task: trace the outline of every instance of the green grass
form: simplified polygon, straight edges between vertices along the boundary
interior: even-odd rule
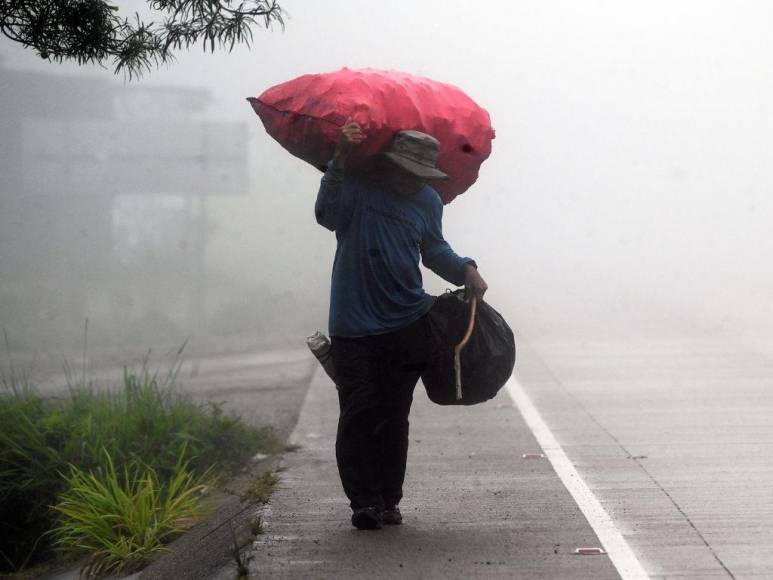
[[[262,473],[252,481],[245,492],[244,498],[264,504],[268,502],[272,494],[278,486],[280,482],[278,471],[269,469]]]
[[[265,531],[263,521],[261,516],[257,516],[250,522],[250,533],[254,536],[262,535]]]
[[[150,472],[159,485],[170,485],[179,476],[181,461],[192,478],[205,473],[231,475],[256,453],[274,454],[284,450],[284,444],[267,428],[255,428],[224,412],[219,404],[194,402],[176,388],[178,364],[162,375],[150,371],[147,358],[139,370],[125,369],[121,386],[112,390],[96,390],[92,385],[70,384],[69,393],[61,400],[43,399],[28,382],[16,376],[0,377],[0,519],[0,572],[14,572],[55,555],[53,537],[48,533],[54,526],[57,514],[50,509],[82,479],[74,479],[74,473],[111,477],[111,465],[118,466],[117,473],[145,478]]]
[[[240,541],[232,526],[230,529],[232,540],[230,550],[236,569],[236,576],[237,580],[246,579],[249,574],[249,563],[253,556],[244,553],[243,548],[250,543],[246,538]]]
[[[48,444],[45,433],[41,428],[41,422],[47,417],[48,407],[47,402],[34,394],[30,386],[15,379],[3,379],[4,394],[0,399],[0,521],[4,523],[0,528],[0,571],[8,572],[22,569],[49,553],[49,541],[45,534],[51,528],[52,518],[49,508],[56,500],[57,495],[64,489],[64,482],[59,473],[66,469],[66,463],[58,452]]]
[[[140,568],[148,559],[164,549],[164,544],[186,530],[204,515],[201,495],[211,482],[210,472],[197,476],[190,472],[181,455],[174,467],[174,475],[168,482],[164,483],[154,469],[132,460],[120,470],[116,469],[110,456],[105,451],[105,468],[89,473],[71,466],[66,487],[54,509],[60,516],[53,533],[57,547],[69,553],[89,555],[88,562],[81,574],[90,577],[127,572]]]

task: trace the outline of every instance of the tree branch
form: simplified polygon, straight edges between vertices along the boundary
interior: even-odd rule
[[[134,23],[119,16],[117,7],[109,4],[107,0],[0,0],[0,32],[9,39],[37,52],[42,58],[55,61],[75,60],[79,64],[96,63],[103,67],[106,60],[113,59],[115,74],[122,72],[132,80],[162,63],[174,60],[173,50],[188,48],[200,42],[204,50],[215,51],[217,47],[230,52],[239,43],[249,47],[253,39],[253,27],[260,21],[267,30],[276,22],[284,29],[283,12],[276,0],[243,0],[234,8],[232,0],[146,0],[151,8],[164,17],[162,24],[144,23],[136,13]]]

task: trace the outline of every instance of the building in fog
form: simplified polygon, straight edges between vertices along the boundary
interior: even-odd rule
[[[217,123],[201,120],[212,99],[206,90],[178,87],[148,88],[105,79],[47,74],[10,69],[0,65],[0,325],[14,333],[34,336],[70,329],[77,333],[85,318],[98,318],[127,331],[153,325],[153,333],[190,323],[205,312],[204,251],[207,241],[206,196],[246,193],[247,186],[246,155],[246,127],[240,123]]]

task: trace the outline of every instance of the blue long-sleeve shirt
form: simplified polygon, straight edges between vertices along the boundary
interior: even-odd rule
[[[473,259],[459,257],[442,236],[442,203],[437,193],[429,186],[424,186],[413,196],[402,196],[392,191],[384,180],[345,176],[332,162],[322,179],[315,206],[317,222],[337,234],[337,248],[333,265],[329,321],[330,336],[355,337],[387,333],[407,326],[431,309],[433,298],[423,290],[419,261],[446,280],[459,286],[464,284],[464,263],[474,263]]]

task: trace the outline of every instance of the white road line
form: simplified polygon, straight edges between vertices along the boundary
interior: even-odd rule
[[[609,515],[583,480],[561,447],[524,390],[515,377],[511,377],[506,385],[506,389],[561,480],[594,530],[615,567],[623,580],[646,580],[650,578]]]

